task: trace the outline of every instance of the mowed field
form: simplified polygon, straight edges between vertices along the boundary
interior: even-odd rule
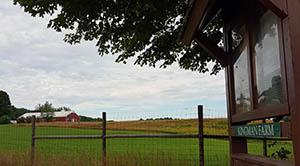
[[[111,139],[107,140],[107,161],[108,165],[152,165],[198,165],[198,139],[176,139],[154,138],[135,138],[133,139]],[[101,156],[102,140],[38,140],[36,147],[36,165],[100,165],[101,161]],[[31,128],[30,124],[16,125],[0,125],[0,165],[22,165],[26,166],[30,164],[29,156],[31,140]],[[159,133],[185,134],[192,133],[197,133],[197,120],[189,119],[191,120],[165,120],[116,122],[109,122],[107,126],[108,128],[107,134],[136,134]],[[36,134],[39,135],[101,135],[101,122],[92,122],[90,123],[38,123]],[[224,140],[209,139],[205,139],[205,159],[206,165],[228,165],[228,141]],[[226,119],[210,119],[205,121],[205,134],[227,134]],[[249,143],[249,152],[256,154],[262,154],[262,143],[253,141]],[[288,142],[285,146],[291,148]]]

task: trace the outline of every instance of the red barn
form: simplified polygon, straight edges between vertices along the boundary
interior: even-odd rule
[[[53,117],[52,121],[61,122],[76,122],[80,121],[80,117],[73,111],[62,111],[60,112],[55,112]]]
[[[56,112],[48,113],[48,117],[49,116],[53,117],[52,118],[51,121],[56,122],[78,122],[80,121],[80,117],[73,111],[59,111],[61,112]],[[30,118],[33,116],[34,116],[39,120],[44,121],[47,114],[47,113],[35,112],[30,112],[32,113],[26,113],[19,117],[18,119],[23,118],[25,119]]]

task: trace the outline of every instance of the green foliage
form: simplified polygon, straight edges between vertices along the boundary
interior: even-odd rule
[[[98,51],[101,56],[111,53],[118,56],[115,61],[126,63],[129,58],[135,57],[135,64],[143,66],[146,65],[154,67],[159,66],[164,68],[176,62],[182,68],[194,71],[205,72],[209,72],[208,63],[214,61],[197,43],[192,43],[191,48],[183,46],[178,40],[178,36],[183,26],[185,12],[188,8],[188,4],[181,0],[101,0],[59,0],[55,1],[51,0],[14,0],[14,4],[23,7],[25,12],[29,13],[33,16],[43,17],[46,15],[51,15],[51,19],[49,20],[48,27],[60,32],[64,31],[68,32],[65,36],[64,40],[72,44],[80,43],[82,40],[95,41]],[[217,43],[221,42],[220,27],[220,21],[213,22],[205,33]],[[211,73],[215,74],[221,69],[219,64],[215,62],[215,66],[212,68]]]
[[[40,112],[41,112],[43,118],[46,119],[47,122],[51,121],[53,119],[54,113],[57,109],[52,106],[52,104],[47,101],[43,104],[38,104],[38,107],[37,105],[35,111]]]
[[[10,101],[9,96],[6,92],[2,91],[0,91],[0,107],[3,108],[1,107],[6,107],[11,106],[11,102]]]
[[[52,105],[50,102],[47,101],[43,104],[38,104],[35,109],[35,111],[40,112],[55,112],[56,110]]]
[[[173,118],[171,117],[165,117],[161,118],[149,118],[145,119],[148,121],[157,120],[173,120]],[[140,120],[141,121],[143,121],[142,117]]]
[[[12,107],[11,102],[8,94],[4,91],[0,91],[0,124],[6,124],[10,123],[11,118],[12,119],[16,119],[16,116],[19,115],[19,110],[13,106]]]
[[[8,115],[10,113],[11,109],[11,104],[9,96],[6,92],[2,91],[0,91],[0,117],[6,115]]]
[[[17,108],[11,104],[11,102],[9,96],[6,92],[2,91],[0,91],[0,124],[6,124],[10,123],[10,120],[15,120],[20,116],[25,113],[31,111],[24,108]]]
[[[35,109],[36,112],[53,112],[68,111],[72,111],[71,108],[65,107],[65,106],[57,108],[54,107],[53,104],[47,101],[43,104],[38,104]]]
[[[70,108],[66,107],[60,107],[55,110],[57,111],[59,112],[60,111],[72,111]]]
[[[280,149],[273,153],[272,154],[271,156],[275,158],[278,158],[282,160],[288,160],[289,157],[287,156],[291,154],[291,151],[288,150],[283,147],[280,148]]]
[[[271,155],[270,157],[282,160],[288,160],[289,158],[290,153],[291,155],[291,151],[287,149],[283,148],[285,147],[280,147],[279,150],[274,151]],[[268,148],[276,146],[278,142],[276,141],[275,141],[267,146],[270,147]]]
[[[4,115],[0,117],[0,124],[9,124],[11,119],[8,115]]]
[[[15,120],[20,116],[28,112],[30,112],[30,110],[23,108],[17,108],[13,106],[12,105],[10,115],[11,119]]]
[[[100,118],[95,118],[84,116],[80,116],[80,121],[83,122],[98,122],[103,120]]]

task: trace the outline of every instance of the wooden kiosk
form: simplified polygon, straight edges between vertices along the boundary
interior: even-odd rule
[[[188,46],[196,44],[202,47],[226,69],[227,103],[228,107],[229,131],[231,165],[293,165],[300,166],[300,0],[194,0],[191,3],[185,19],[185,23],[179,40],[184,44]],[[252,137],[273,137],[286,138],[292,140],[293,144],[294,162],[278,161],[265,157],[259,157],[248,154],[247,147],[247,138]],[[209,35],[211,29],[207,29],[211,23],[218,25],[222,24],[220,31],[223,35],[221,41],[217,41]],[[267,120],[268,123],[263,123]]]

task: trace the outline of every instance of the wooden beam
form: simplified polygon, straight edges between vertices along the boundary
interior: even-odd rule
[[[300,55],[300,49],[299,45],[300,41],[300,24],[299,20],[300,12],[300,4],[299,0],[287,0],[288,8],[288,17],[284,21],[285,42],[286,44],[285,50],[287,51],[286,57],[287,61],[287,73],[288,87],[289,101],[291,117],[291,131],[293,142],[293,150],[295,158],[295,165],[300,165],[300,129],[299,125],[300,119],[300,88],[300,58],[299,53]]]
[[[202,48],[204,49],[215,59],[224,67],[228,66],[230,61],[229,58],[228,54],[218,46],[209,38],[204,34],[200,32],[198,32],[195,37],[195,39]]]
[[[285,0],[260,0],[261,3],[267,8],[272,11],[282,19],[286,17],[288,14],[287,9],[287,5]]]
[[[239,113],[232,116],[232,122],[234,123],[238,123],[248,121],[258,120],[266,118],[281,116],[287,115],[289,114],[288,105],[287,103],[283,104],[282,104],[271,106],[264,108],[257,108],[253,110],[252,111]]]
[[[180,41],[185,45],[189,46],[191,42],[193,39],[193,37],[198,28],[200,23],[202,20],[204,16],[209,3],[209,0],[194,0],[191,6],[186,15],[185,24],[180,35]]]

